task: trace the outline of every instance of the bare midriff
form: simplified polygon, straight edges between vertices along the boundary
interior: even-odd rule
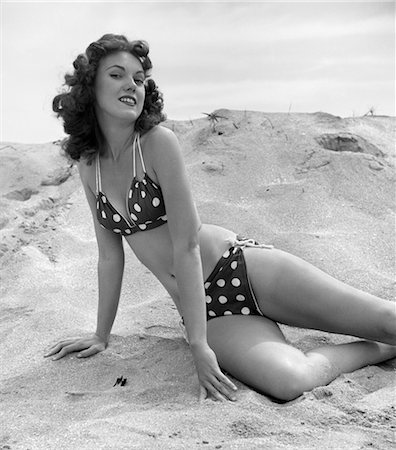
[[[168,225],[164,225],[148,231],[140,232],[125,238],[137,257],[158,279],[162,283],[178,306],[178,294],[174,271],[173,256],[173,248]],[[214,225],[202,224],[198,234],[203,274],[203,280],[206,280],[216,265],[221,256],[232,244],[236,237],[235,233],[224,228]]]

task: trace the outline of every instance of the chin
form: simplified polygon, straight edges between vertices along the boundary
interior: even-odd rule
[[[122,119],[126,120],[129,122],[134,122],[139,118],[142,113],[142,111],[131,111],[126,114],[124,114],[122,115]]]

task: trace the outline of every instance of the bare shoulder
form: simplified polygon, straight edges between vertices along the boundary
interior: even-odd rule
[[[144,145],[149,149],[150,155],[156,159],[159,158],[163,158],[165,153],[169,158],[170,154],[176,154],[180,152],[180,148],[179,144],[178,139],[173,131],[161,125],[158,125],[154,127],[144,135]]]
[[[168,139],[172,138],[177,139],[175,134],[173,131],[166,127],[161,125],[156,125],[144,134],[145,139],[148,140],[165,139],[169,138]]]

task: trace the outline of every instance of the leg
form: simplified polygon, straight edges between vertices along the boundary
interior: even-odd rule
[[[287,344],[283,335],[276,323],[266,317],[234,315],[212,319],[208,323],[208,340],[209,344],[216,354],[221,367],[238,379],[259,391],[281,400],[291,400],[312,389],[317,386],[328,384],[340,374],[352,371],[369,364],[377,363],[396,355],[396,348],[385,344],[361,341],[348,344],[321,347],[304,355],[301,351]]]
[[[354,288],[330,276],[302,259],[277,249],[270,250],[255,248],[245,248],[244,253],[250,281],[258,303],[263,314],[275,321],[293,326],[316,329],[342,334],[346,334],[396,345],[396,306],[394,302],[384,300]]]

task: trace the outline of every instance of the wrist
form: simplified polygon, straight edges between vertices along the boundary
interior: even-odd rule
[[[206,348],[209,346],[207,340],[205,339],[200,339],[198,340],[194,340],[189,343],[190,348],[192,351]]]
[[[101,340],[107,344],[109,340],[110,334],[107,334],[96,331],[95,334],[95,336],[99,338]]]

